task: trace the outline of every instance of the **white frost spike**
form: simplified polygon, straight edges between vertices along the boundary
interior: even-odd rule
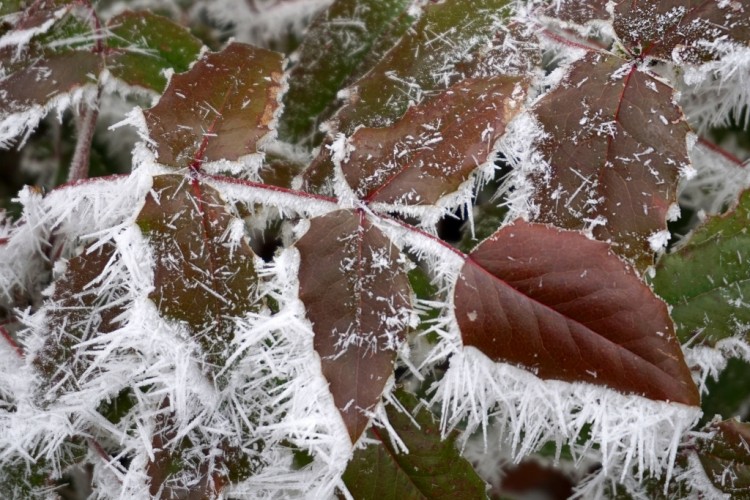
[[[671,236],[670,232],[667,230],[662,230],[651,234],[648,238],[649,243],[650,247],[653,252],[660,252],[665,249]]]
[[[702,413],[697,408],[651,400],[638,396],[626,395],[596,385],[540,379],[528,371],[503,363],[495,363],[473,347],[464,347],[451,358],[450,367],[444,378],[435,385],[434,402],[442,404],[442,428],[447,431],[465,422],[467,435],[485,428],[491,423],[504,427],[509,443],[497,443],[501,446],[510,446],[510,453],[518,460],[535,451],[548,441],[570,445],[573,452],[580,455],[596,454],[602,465],[602,472],[610,477],[626,476],[632,466],[636,468],[640,477],[647,472],[659,477],[666,471],[667,483],[671,476],[674,461],[681,436],[694,425]],[[584,445],[576,442],[590,423],[588,438]],[[597,453],[593,447],[594,443],[600,447]]]
[[[694,380],[702,393],[707,393],[706,381],[709,377],[717,379],[726,366],[727,362],[730,358],[738,358],[750,363],[750,346],[743,336],[741,336],[727,338],[720,340],[712,347],[707,346],[683,347],[686,362],[692,371]]]

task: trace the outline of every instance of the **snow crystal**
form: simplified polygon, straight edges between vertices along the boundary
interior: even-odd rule
[[[648,238],[648,240],[650,247],[653,252],[659,252],[666,248],[667,244],[671,237],[671,233],[667,230],[661,230],[651,234]]]

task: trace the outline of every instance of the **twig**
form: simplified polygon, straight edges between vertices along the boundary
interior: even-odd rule
[[[83,115],[78,132],[78,136],[74,153],[69,172],[68,182],[71,182],[87,178],[89,173],[90,153],[94,134],[99,112],[99,105],[101,93],[101,87],[99,87],[94,102],[89,105],[85,104],[81,104],[83,111]]]

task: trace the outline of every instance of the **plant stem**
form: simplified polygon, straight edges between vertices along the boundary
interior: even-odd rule
[[[87,178],[89,174],[90,154],[95,128],[97,122],[99,111],[99,105],[101,93],[101,87],[99,87],[95,100],[90,104],[81,103],[82,117],[78,132],[78,136],[74,153],[71,163],[68,179],[68,182],[76,181]]]

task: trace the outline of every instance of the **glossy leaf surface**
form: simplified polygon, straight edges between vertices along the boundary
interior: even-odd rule
[[[144,87],[162,93],[167,82],[163,71],[171,69],[176,73],[186,72],[197,57],[203,43],[183,27],[164,17],[148,12],[134,12],[128,11],[111,19],[108,24],[110,30],[108,41],[109,50],[107,57],[108,66],[113,75],[129,84]]]
[[[698,333],[698,342],[713,345],[721,339],[740,334],[746,339],[750,317],[748,302],[750,295],[750,235],[747,230],[750,225],[750,191],[746,191],[741,197],[738,205],[728,214],[711,218],[693,233],[686,244],[673,253],[665,256],[659,263],[653,281],[654,291],[672,306],[672,315],[677,327],[677,332],[682,342],[688,342]]]
[[[258,142],[271,131],[278,103],[277,98],[281,88],[282,58],[281,54],[233,42],[221,52],[205,54],[187,73],[174,75],[157,105],[144,112],[151,137],[155,142],[159,162],[170,166],[200,169],[201,163],[220,160],[236,160],[245,155],[258,152]]]
[[[575,64],[562,83],[541,100],[535,111],[547,135],[539,148],[550,166],[548,171],[534,173],[533,180],[537,190],[535,200],[541,209],[535,221],[549,223],[568,229],[592,228],[596,238],[613,244],[617,253],[631,260],[642,270],[651,265],[660,235],[665,235],[668,210],[676,200],[677,181],[681,169],[688,168],[686,136],[689,130],[681,111],[674,103],[673,89],[646,73],[639,70],[630,62],[613,56],[591,53]]]
[[[750,41],[750,6],[745,1],[731,1],[709,0],[697,1],[665,0],[620,0],[615,7],[614,28],[616,33],[633,55],[646,55],[667,60],[698,62],[715,57],[707,45],[718,40],[725,42],[731,41],[746,44]]]
[[[138,217],[137,222],[153,249],[155,261],[154,278],[154,291],[149,295],[162,315],[185,325],[202,348],[210,365],[222,366],[234,335],[234,319],[259,309],[256,294],[258,280],[255,270],[254,255],[244,239],[229,241],[229,233],[233,221],[218,193],[214,189],[179,175],[155,176],[152,189]]]
[[[533,371],[541,378],[602,385],[622,392],[639,394],[652,399],[699,405],[698,393],[682,355],[666,306],[604,243],[590,240],[579,233],[518,221],[497,232],[471,253],[462,270],[454,292],[455,313],[465,345],[474,346],[493,360],[517,364]]]
[[[453,433],[442,440],[439,423],[428,409],[419,408],[419,399],[401,389],[397,389],[394,394],[398,401],[410,415],[405,414],[390,405],[386,405],[387,416],[391,425],[408,449],[408,454],[395,447],[386,430],[381,428],[373,428],[368,432],[377,443],[355,451],[343,478],[345,485],[354,498],[363,500],[440,499],[453,499],[457,498],[476,499],[486,498],[486,485],[474,470],[470,463],[459,454],[456,441],[459,434]]]
[[[373,44],[393,19],[400,15],[411,2],[404,0],[336,0],[312,22],[301,45],[297,50],[298,63],[292,69],[289,76],[289,89],[284,98],[285,113],[281,116],[280,133],[282,138],[296,142],[315,132],[316,118],[333,100],[342,84],[369,52]]]
[[[727,420],[710,424],[707,430],[714,432],[713,437],[699,443],[698,456],[706,474],[715,487],[725,493],[731,494],[733,498],[740,498],[750,494],[750,424],[733,420]]]
[[[386,383],[393,373],[396,351],[405,335],[411,308],[411,291],[407,274],[402,267],[400,251],[375,227],[361,211],[340,210],[311,220],[309,231],[296,243],[301,255],[299,275],[300,287],[299,295],[304,304],[315,334],[314,347],[320,357],[323,374],[328,381],[335,402],[340,411],[353,442],[357,441],[369,422],[369,417],[363,413],[371,410],[379,400]]]
[[[415,24],[383,58],[383,59],[349,90],[349,103],[342,108],[333,119],[336,128],[349,136],[359,124],[368,127],[383,127],[391,124],[404,113],[411,102],[416,102],[435,91],[445,89],[462,77],[454,70],[457,64],[492,38],[506,14],[503,9],[508,0],[447,0],[440,3],[431,3],[424,6],[422,14]],[[415,56],[419,54],[430,54],[423,57]]]
[[[456,190],[476,168],[491,159],[496,141],[504,132],[506,124],[521,110],[521,101],[526,94],[518,78],[495,77],[486,79],[466,80],[410,109],[396,124],[386,128],[359,128],[349,141],[353,149],[342,168],[346,179],[358,197],[367,201],[411,205],[434,204],[441,196]]]

